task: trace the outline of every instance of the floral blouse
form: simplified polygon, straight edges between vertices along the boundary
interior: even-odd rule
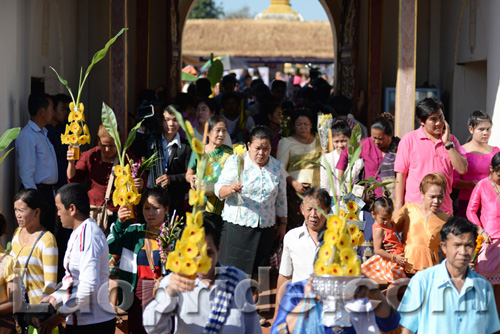
[[[286,182],[286,174],[283,163],[270,156],[268,164],[261,168],[253,162],[247,153],[243,154],[244,164],[244,168],[241,177],[241,182],[243,186],[240,203],[238,206],[238,194],[233,194],[226,198],[226,202],[222,213],[222,217],[225,221],[244,226],[255,228],[265,228],[274,226],[276,221],[276,216],[281,217],[287,217]],[[219,193],[222,186],[231,185],[233,181],[238,181],[237,162],[237,157],[233,154],[226,162],[224,168],[214,189],[215,194],[220,198]]]

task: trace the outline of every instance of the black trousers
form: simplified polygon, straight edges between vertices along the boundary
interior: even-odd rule
[[[68,325],[66,327],[66,334],[93,334],[91,333],[98,334],[96,333],[103,334],[115,334],[115,329],[116,319],[114,318],[108,321],[100,323],[88,325],[76,325],[78,326]]]

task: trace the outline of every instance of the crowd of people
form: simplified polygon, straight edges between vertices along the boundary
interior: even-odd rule
[[[259,294],[249,279],[258,279],[259,269],[274,266],[278,269],[276,309],[271,333],[293,333],[312,291],[311,281],[317,249],[322,245],[327,218],[337,200],[348,194],[346,184],[372,180],[363,188],[376,187],[372,196],[366,198],[359,218],[365,222],[365,242],[358,250],[364,276],[390,286],[410,285],[403,298],[390,300],[379,289],[359,290],[353,295],[382,305],[371,311],[371,318],[382,331],[390,331],[402,326],[404,332],[436,332],[439,327],[454,332],[492,333],[500,330],[496,304],[500,302],[500,189],[500,150],[488,144],[493,120],[484,112],[474,111],[467,122],[471,137],[461,146],[444,117],[444,105],[436,98],[425,98],[415,106],[420,127],[398,139],[394,134],[393,116],[383,113],[366,128],[357,118],[363,116],[363,104],[353,106],[350,98],[335,94],[327,82],[319,77],[287,97],[287,82],[274,80],[269,88],[258,78],[240,91],[237,77],[228,73],[220,83],[221,93],[213,97],[209,80],[202,78],[175,98],[175,107],[192,125],[195,137],[204,141],[204,153],[213,173],[198,180],[199,162],[171,106],[164,106],[165,91],[144,90],[139,97],[140,109],[146,107],[154,111],[151,115],[130,116],[130,124],[145,118],[127,155],[131,162],[156,155],[155,166],[132,182],[142,195],[136,214],[129,206],[115,207],[111,199],[114,186],[113,168],[118,164],[117,146],[103,124],[99,126],[94,147],[86,149],[77,160],[74,151],[60,143],[71,99],[64,95],[31,94],[28,103],[30,119],[16,140],[16,159],[22,186],[13,201],[17,225],[8,254],[1,254],[0,328],[26,327],[16,313],[14,296],[20,293],[25,304],[49,303],[58,311],[40,325],[41,333],[50,333],[64,322],[66,333],[113,333],[125,310],[128,314],[128,333],[259,333],[267,320],[254,308]],[[189,190],[201,185],[205,192],[203,221],[207,254],[213,261],[208,273],[190,277],[165,271],[166,255],[155,240],[164,222],[184,220],[190,209]],[[317,129],[320,114],[332,114],[329,145],[322,145]],[[361,125],[360,159],[353,161],[348,149],[352,131]],[[365,333],[369,325],[353,318],[353,326],[345,331]],[[485,239],[478,259],[473,261],[478,235]],[[453,188],[461,190],[454,207],[451,194]],[[247,150],[240,156],[235,147],[242,143]],[[0,235],[6,227],[0,219]],[[331,165],[333,178],[325,171]],[[433,312],[440,304],[443,312]],[[446,286],[453,292],[442,292]]]

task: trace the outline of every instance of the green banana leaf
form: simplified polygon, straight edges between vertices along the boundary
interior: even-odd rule
[[[103,101],[102,113],[101,115],[102,123],[113,139],[117,148],[117,152],[121,152],[122,148],[121,147],[121,142],[117,124],[116,117],[112,109],[107,105]],[[120,164],[123,166],[124,161],[119,153]]]

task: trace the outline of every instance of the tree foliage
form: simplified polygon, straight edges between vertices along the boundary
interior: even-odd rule
[[[214,0],[198,0],[192,9],[188,19],[218,19],[225,15],[222,6],[216,4]]]
[[[250,8],[247,6],[243,6],[243,7],[237,10],[226,13],[224,17],[226,19],[250,19],[254,17],[256,15],[250,12]]]

